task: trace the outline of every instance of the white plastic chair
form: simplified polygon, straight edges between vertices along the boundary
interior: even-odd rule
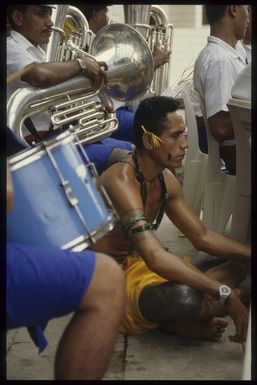
[[[246,243],[250,241],[251,208],[251,102],[248,101],[231,98],[227,104],[229,109],[233,125],[236,143],[236,153],[237,167],[235,189],[235,205],[232,217],[230,236],[234,239]]]
[[[184,166],[183,191],[185,198],[196,215],[200,216],[203,203],[203,199],[205,186],[207,163],[208,155],[201,152],[199,147],[197,123],[190,96],[190,93],[193,87],[193,82],[191,81],[181,89],[181,95],[184,101],[186,122],[188,130],[188,144],[189,146],[186,155]]]
[[[251,380],[251,365],[252,361],[251,356],[252,356],[251,351],[251,307],[250,305],[249,316],[248,329],[247,333],[247,337],[245,345],[245,350],[243,367],[242,380]]]
[[[205,103],[198,91],[192,88],[191,94],[198,100],[205,123],[207,133],[208,147],[207,171],[203,207],[203,214],[202,219],[207,228],[223,234],[234,207],[235,195],[235,176],[225,174],[221,169],[221,161],[219,151],[219,144],[213,137],[210,131],[208,121],[206,118]]]

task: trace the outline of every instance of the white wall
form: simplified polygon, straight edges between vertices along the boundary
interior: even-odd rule
[[[124,18],[123,5],[117,4],[115,5],[111,5],[113,6],[108,7],[108,15],[111,21],[119,22],[120,23],[124,23]]]
[[[166,5],[160,5],[166,14],[169,22],[174,25],[174,35],[171,62],[170,84],[175,85],[181,77],[183,70],[193,64],[201,49],[205,46],[207,37],[209,34],[209,25],[202,25],[202,5]],[[123,23],[124,21],[123,5],[118,5],[110,6],[108,14],[111,20],[114,21]]]

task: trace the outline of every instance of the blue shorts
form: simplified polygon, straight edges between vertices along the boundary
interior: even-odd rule
[[[95,252],[88,249],[82,252],[75,252],[45,247],[41,247],[13,244],[7,244],[7,329],[11,329],[21,327],[27,327],[33,340],[38,347],[40,352],[44,349],[47,344],[43,331],[50,319],[63,316],[77,310],[80,302],[91,281],[95,267]]]
[[[95,143],[87,144],[83,146],[90,160],[94,163],[99,175],[107,168],[108,161],[112,152],[113,148],[118,148],[127,150],[131,151],[132,150],[132,146],[130,142],[119,140],[112,138],[105,138],[100,141]]]
[[[118,120],[119,124],[118,130],[114,131],[111,136],[113,138],[128,141],[133,143],[134,140],[133,135],[133,128],[135,112],[130,111],[127,107],[121,107],[116,110],[116,116]]]

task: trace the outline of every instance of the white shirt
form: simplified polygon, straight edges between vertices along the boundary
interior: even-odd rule
[[[251,63],[249,63],[239,74],[232,88],[231,93],[232,97],[236,99],[251,101]]]
[[[251,63],[252,53],[252,48],[250,44],[245,44],[242,40],[242,44],[245,50],[247,58],[247,62],[248,64]]]
[[[40,63],[45,61],[45,52],[40,46],[36,47],[32,44],[22,35],[16,31],[12,30],[9,37],[7,39],[7,76],[20,70],[31,63],[36,62]],[[37,130],[46,131],[49,129],[50,123],[50,117],[47,111],[41,113],[36,115],[31,118]],[[18,88],[27,87],[29,83],[23,81],[19,78],[7,86],[7,103],[11,96]],[[23,130],[24,136],[31,134],[25,129]]]
[[[205,102],[207,119],[220,111],[228,111],[227,103],[231,96],[231,89],[238,75],[246,65],[246,54],[241,42],[240,40],[235,49],[224,41],[214,36],[209,36],[207,39],[207,45],[200,53],[195,63],[193,76],[194,86],[200,93]]]

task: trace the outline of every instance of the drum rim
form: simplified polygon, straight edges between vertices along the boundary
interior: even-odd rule
[[[80,251],[90,246],[91,243],[95,243],[110,231],[113,229],[116,221],[114,214],[110,211],[108,209],[108,214],[105,222],[96,227],[90,234],[82,234],[78,237],[70,241],[66,244],[62,246],[60,247],[65,250]]]
[[[45,146],[50,150],[61,145],[62,144],[66,144],[73,141],[75,137],[75,134],[69,131],[62,132],[64,133],[59,134],[55,137],[46,141],[43,141],[34,147],[25,149],[14,155],[8,158],[8,162],[11,172],[33,162],[34,161],[39,159],[43,157],[46,153]]]

